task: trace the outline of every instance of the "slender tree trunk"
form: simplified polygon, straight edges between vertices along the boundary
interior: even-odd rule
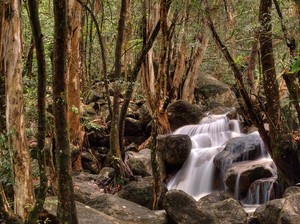
[[[70,148],[69,136],[68,132],[67,113],[68,108],[66,90],[66,68],[67,46],[67,1],[63,0],[53,0],[54,8],[54,16],[55,20],[54,37],[55,42],[54,44],[53,67],[53,87],[54,109],[54,120],[55,126],[56,148],[57,168],[58,176],[58,204],[57,215],[61,223],[69,223],[76,224],[78,223],[73,186],[73,182],[71,174],[72,169],[71,165]]]
[[[67,91],[69,108],[68,111],[68,118],[69,128],[70,142],[74,144],[79,144],[80,126],[80,86],[81,66],[80,45],[80,41],[82,18],[82,8],[80,4],[75,0],[69,0],[68,3],[68,46],[68,64],[66,78],[67,76]]]
[[[38,157],[40,177],[40,182],[39,193],[36,199],[35,206],[30,212],[28,220],[28,223],[37,223],[38,216],[43,207],[46,195],[47,189],[46,165],[44,148],[45,144],[46,120],[45,110],[46,106],[45,100],[46,98],[46,65],[44,48],[43,39],[39,17],[39,13],[38,2],[35,0],[27,1],[28,5],[28,11],[30,19],[32,30],[35,47],[38,66],[38,108],[38,137],[37,135],[38,143]]]
[[[195,51],[192,55],[190,62],[189,68],[188,70],[186,79],[184,83],[182,94],[182,99],[187,101],[191,103],[193,103],[194,99],[194,91],[196,82],[198,75],[198,71],[202,62],[203,59],[208,45],[208,41],[209,39],[208,35],[204,32],[205,33],[199,33],[198,36],[198,45],[195,50]]]
[[[1,31],[0,62],[5,76],[6,96],[6,124],[7,132],[9,135],[9,146],[12,157],[14,180],[14,197],[15,201],[14,206],[15,213],[23,219],[27,218],[30,209],[34,202],[34,195],[32,182],[30,158],[25,133],[25,126],[23,102],[22,66],[21,27],[21,2],[17,0],[11,0],[4,3],[5,11],[5,15],[2,15],[1,22]]]
[[[119,130],[120,114],[119,108],[120,100],[120,94],[121,94],[120,90],[121,86],[120,84],[122,63],[121,64],[122,48],[124,35],[127,10],[127,0],[122,0],[121,3],[120,15],[118,25],[118,29],[116,45],[115,54],[115,71],[112,77],[113,81],[114,81],[113,86],[114,93],[113,102],[112,116],[111,120],[110,143],[110,147],[112,154],[117,158],[114,162],[115,174],[115,179],[117,183],[124,178],[125,173],[120,146],[120,134]]]

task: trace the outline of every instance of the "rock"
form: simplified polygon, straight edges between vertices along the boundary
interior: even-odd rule
[[[114,173],[114,169],[111,167],[103,167],[100,172],[97,179],[99,181],[96,183],[100,184],[104,181],[106,181],[111,178],[113,177]]]
[[[138,111],[139,115],[139,119],[141,123],[142,127],[142,130],[143,128],[144,132],[146,132],[146,128],[149,123],[150,121],[151,123],[152,118],[145,102],[139,109]]]
[[[236,106],[237,102],[234,93],[231,91],[229,86],[210,75],[200,75],[196,82],[195,91],[194,89],[195,99],[198,104],[199,103],[205,102],[203,104],[207,105],[209,108],[213,108],[221,106],[232,107]]]
[[[167,223],[167,218],[165,212],[161,211],[155,211],[148,209],[130,201],[121,198],[114,195],[107,194],[103,194],[91,199],[87,203],[87,205],[104,213],[112,217],[125,221],[132,223],[149,224],[162,224]]]
[[[300,193],[296,193],[298,194],[293,194],[284,198],[286,199],[281,210],[279,218],[277,222],[279,224],[299,224],[300,222],[300,203],[299,205],[300,197]]]
[[[109,131],[108,127],[104,122],[103,120],[99,119],[89,122],[85,127],[87,127],[86,128],[88,140],[90,144],[90,146],[94,148],[97,147],[105,147],[109,148]]]
[[[158,151],[160,151],[167,167],[179,167],[183,164],[190,154],[192,146],[192,142],[189,136],[187,135],[171,135],[163,136],[163,135],[158,137]]]
[[[101,167],[102,169],[101,165],[97,159],[94,155],[87,151],[83,151],[85,152],[81,152],[81,158],[82,168],[86,171],[90,172],[94,174],[99,174]]]
[[[184,192],[185,191],[177,190],[172,190],[168,192],[167,191],[164,207],[169,218],[172,223],[189,224],[217,224],[217,223],[212,214],[208,210],[204,209],[202,210],[198,208],[196,200],[189,195]]]
[[[229,140],[228,141],[225,148],[218,154],[214,157],[214,164],[221,170],[225,170],[227,166],[235,162],[249,160],[254,160],[262,156],[261,141],[261,137],[257,134],[255,133],[253,134],[240,137],[236,137]]]
[[[86,203],[88,201],[92,198],[103,194],[103,189],[99,188],[98,184],[99,182],[99,175],[90,174],[88,173],[81,172],[73,176],[75,198],[82,203]]]
[[[296,186],[294,186],[287,188],[284,192],[283,197],[286,197],[297,194],[300,194],[300,187]]]
[[[129,166],[134,175],[142,176],[143,177],[152,175],[151,160],[151,150],[149,149],[144,149],[138,152],[128,151],[126,153],[127,160],[127,163]]]
[[[136,181],[132,181],[130,182],[126,185],[118,192],[118,196],[122,198],[136,203],[147,208],[152,209],[153,186],[153,177],[148,176],[150,177],[141,178],[140,180]],[[161,207],[163,202],[165,193],[166,193],[167,189],[165,185],[161,186],[163,190],[162,193],[160,200],[159,207]]]
[[[247,222],[247,214],[244,209],[242,205],[236,200],[232,198],[229,198],[222,201],[215,203],[210,206],[206,207],[206,209],[210,211],[213,215],[215,220],[217,220],[217,222],[215,223],[230,224],[246,224]]]
[[[266,224],[272,224],[277,223],[277,221],[280,215],[281,210],[285,201],[285,199],[276,199],[271,201],[270,201],[265,204],[262,205],[257,208],[254,213],[254,218],[259,222],[257,223]]]
[[[142,129],[141,122],[138,120],[134,119],[130,117],[126,117],[125,122],[125,128],[124,135],[127,136],[143,136],[144,134],[143,130]]]
[[[96,91],[92,89],[90,89],[87,94],[86,99],[87,100],[85,100],[87,104],[89,104],[93,102],[97,102],[98,100],[102,98],[102,96]]]
[[[169,105],[168,110],[168,118],[170,125],[171,131],[174,131],[179,128],[186,125],[193,124],[198,124],[203,116],[204,116],[199,106],[195,105],[192,104],[182,100],[179,100]]]
[[[226,185],[230,190],[235,191],[236,181],[239,175],[239,189],[238,189],[240,193],[245,193],[254,181],[259,179],[266,178],[274,176],[275,172],[273,168],[274,165],[272,160],[263,159],[261,160],[257,160],[249,162],[248,161],[235,163],[228,167],[228,168],[225,172],[224,177]]]
[[[81,224],[130,224],[134,224],[132,222],[128,222],[111,217],[102,212],[96,210],[79,202],[76,202],[76,207],[78,218],[78,222]],[[44,207],[51,215],[56,216],[57,210],[57,197],[48,197],[45,202]]]
[[[217,191],[207,195],[199,199],[197,203],[199,207],[206,207],[211,205],[222,201],[226,199],[233,198],[233,195],[231,194],[230,193]]]
[[[82,116],[86,118],[92,117],[92,118],[97,115],[96,111],[93,107],[93,105],[86,105],[82,104],[81,107],[80,111]]]

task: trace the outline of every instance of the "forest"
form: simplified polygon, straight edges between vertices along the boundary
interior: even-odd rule
[[[184,165],[196,144],[189,134],[173,135],[177,129],[187,125],[195,125],[208,115],[225,114],[227,132],[237,122],[241,127],[239,138],[256,131],[273,165],[257,173],[267,173],[260,178],[271,177],[276,169],[276,195],[272,199],[284,200],[275,220],[261,218],[259,206],[251,219],[243,210],[244,222],[237,222],[235,217],[226,223],[300,223],[300,207],[293,204],[293,200],[300,199],[300,190],[296,188],[291,200],[286,190],[300,183],[300,59],[299,51],[300,0],[262,0],[258,1],[218,0],[140,0],[52,0],[0,0],[0,223],[220,223],[224,218],[219,210],[216,215],[198,205],[187,211],[184,205],[189,202],[189,206],[198,203],[188,195],[176,194],[169,187],[168,182]],[[79,202],[84,204],[82,193],[78,194],[78,179],[86,174],[86,189],[92,179],[98,184],[95,191],[104,192],[111,200],[115,195],[149,208],[149,212],[163,210],[166,218],[162,221],[152,217],[147,221],[130,221],[108,214],[104,208],[97,209],[109,216],[100,221],[82,221]],[[215,190],[229,189],[231,204],[246,196],[250,183],[236,194],[239,171],[233,178],[229,172],[223,174],[216,160],[222,154],[218,154],[213,161],[225,183],[214,183]],[[149,178],[151,187],[147,196],[147,205],[131,198],[124,191],[130,183]],[[55,198],[55,215],[48,210],[49,198]],[[181,204],[182,211],[173,211],[173,203]],[[230,140],[226,140],[227,145],[217,149],[217,154],[229,147]],[[147,160],[136,160],[143,156],[147,149]],[[289,204],[289,212],[285,211],[285,202]],[[228,166],[237,161],[241,162],[239,158],[231,161]],[[216,139],[210,139],[210,147]]]

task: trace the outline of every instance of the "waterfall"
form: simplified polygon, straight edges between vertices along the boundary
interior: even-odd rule
[[[191,153],[187,160],[185,162],[180,170],[168,183],[168,189],[179,189],[184,191],[192,196],[197,200],[202,197],[214,191],[215,170],[215,166],[213,163],[214,156],[218,154],[225,146],[227,140],[233,137],[241,136],[239,127],[239,123],[231,121],[224,115],[211,115],[202,120],[199,125],[188,125],[180,128],[175,131],[174,134],[184,134],[189,135],[193,143]],[[231,122],[231,125],[228,124]]]
[[[187,125],[176,130],[173,134],[186,134],[192,139],[192,149],[190,155],[176,175],[167,184],[168,189],[179,189],[184,191],[195,198],[197,200],[206,195],[218,190],[224,190],[223,176],[225,169],[233,163],[237,161],[231,160],[222,161],[220,172],[216,172],[216,168],[213,162],[215,156],[224,149],[228,140],[234,137],[245,136],[241,132],[239,121],[235,120],[230,120],[224,115],[212,115],[205,118],[197,125]],[[242,202],[246,204],[258,204],[270,200],[273,184],[276,179],[275,177],[273,178],[269,178],[257,180],[250,186],[247,197]],[[241,172],[237,174],[234,195],[236,199],[240,199],[239,190]],[[260,139],[261,151],[261,158],[269,158],[269,157],[264,148],[263,142]],[[249,159],[248,153],[244,153],[238,161],[245,161]],[[258,132],[250,134],[259,136]],[[223,183],[217,183],[218,181]]]

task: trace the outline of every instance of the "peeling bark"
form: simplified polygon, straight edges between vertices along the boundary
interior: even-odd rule
[[[27,218],[30,209],[34,202],[34,195],[32,183],[32,179],[29,153],[25,133],[25,126],[23,102],[22,65],[22,54],[20,20],[21,4],[19,0],[11,0],[6,2],[4,5],[6,12],[11,12],[8,14],[2,15],[1,22],[0,62],[2,66],[6,81],[6,126],[9,137],[9,146],[12,157],[14,180],[14,212],[23,219]]]

